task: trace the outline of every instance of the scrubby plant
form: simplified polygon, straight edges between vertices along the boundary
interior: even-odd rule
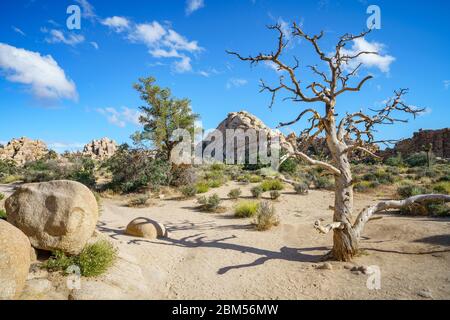
[[[2,209],[0,209],[0,219],[6,220],[7,216],[6,211]]]
[[[258,207],[254,223],[257,230],[260,231],[265,231],[270,229],[274,226],[280,225],[279,224],[279,219],[276,214],[276,212],[274,206],[269,203],[270,202],[263,201]]]
[[[221,200],[219,196],[216,193],[208,197],[204,196],[198,198],[198,202],[201,206],[202,211],[212,212],[216,212],[219,208]]]
[[[193,185],[187,185],[189,186],[182,187],[180,191],[182,191],[181,192],[185,198],[190,198],[194,197],[197,193],[197,187]]]
[[[425,152],[419,152],[421,153],[416,153],[411,155],[405,159],[405,162],[408,166],[413,167],[418,167],[425,166],[428,164],[428,160],[427,155]]]
[[[404,199],[407,198],[417,195],[424,194],[428,193],[428,190],[426,188],[419,186],[415,185],[411,185],[407,184],[408,185],[402,185],[397,188],[397,193],[400,197]]]
[[[215,163],[214,163],[210,165],[210,169],[214,171],[224,171],[226,167],[227,166],[223,163],[217,162]]]
[[[330,190],[334,188],[334,183],[332,179],[327,176],[319,176],[315,181],[315,185],[317,189],[323,189]]]
[[[256,186],[252,188],[251,191],[253,197],[258,199],[261,198],[261,197],[264,192],[263,188],[260,186]]]
[[[15,163],[13,161],[9,160],[0,160],[0,183],[9,183],[5,181],[10,179],[10,177],[15,176],[17,175],[19,170]]]
[[[241,196],[242,192],[240,188],[238,188],[230,190],[229,194],[228,192],[228,197],[231,199],[236,200]]]
[[[141,195],[138,195],[134,197],[128,201],[128,206],[131,207],[140,208],[138,207],[143,207],[147,206],[148,202],[150,198],[149,195],[145,194]]]
[[[261,188],[262,188],[264,192],[277,190],[275,191],[280,191],[284,189],[284,185],[283,184],[280,180],[274,179],[270,179],[263,181],[261,184]]]
[[[373,189],[380,185],[380,184],[377,180],[373,181],[368,181],[364,180],[359,182],[354,185],[354,190],[358,192],[364,192],[368,190]]]
[[[303,195],[308,194],[309,190],[308,184],[302,182],[294,185],[294,189],[297,194]]]
[[[263,181],[263,178],[261,176],[257,175],[250,175],[249,179],[250,183],[259,183]]]
[[[257,212],[259,207],[259,203],[255,201],[242,201],[235,205],[234,212],[235,217],[240,218],[244,218],[253,217]]]
[[[73,256],[69,256],[61,251],[54,251],[51,256],[43,265],[44,268],[50,271],[61,271],[65,273],[70,266],[79,266],[82,276],[89,277],[93,277],[98,276],[106,272],[108,268],[113,265],[117,257],[117,251],[109,241],[100,241],[86,246],[79,255]]]
[[[202,194],[208,192],[210,187],[209,187],[208,183],[204,182],[200,182],[196,184],[196,189],[198,194]]]
[[[450,182],[448,181],[444,181],[446,182],[440,182],[433,185],[432,188],[435,193],[450,195]]]
[[[170,185],[175,186],[173,187],[178,187],[190,185],[194,185],[198,181],[198,177],[196,169],[194,167],[187,165],[178,165],[180,166],[173,165],[171,169],[170,176]]]
[[[275,200],[279,199],[281,195],[279,191],[274,190],[270,192],[270,196],[271,200]]]
[[[211,188],[217,188],[221,187],[224,183],[223,179],[221,177],[220,179],[216,179],[210,180],[208,182],[208,186]]]
[[[389,158],[385,160],[385,164],[389,166],[396,167],[401,167],[405,165],[402,155],[400,153],[395,156]]]
[[[246,174],[244,175],[242,175],[238,176],[236,180],[239,182],[244,183],[250,183],[250,175]]]
[[[298,165],[298,161],[295,159],[290,158],[282,163],[279,168],[279,171],[282,173],[288,174],[292,175],[296,173]]]
[[[0,201],[4,200],[5,199],[5,195],[4,194],[0,192]]]

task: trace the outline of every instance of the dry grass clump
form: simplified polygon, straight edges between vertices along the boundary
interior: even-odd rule
[[[264,201],[259,205],[255,219],[255,223],[254,221],[255,226],[258,231],[265,231],[270,229],[275,226],[279,226],[279,219],[276,213],[274,206],[268,202]]]
[[[235,217],[240,218],[247,218],[252,217],[257,213],[259,206],[259,202],[253,201],[241,201],[235,206],[234,213]]]

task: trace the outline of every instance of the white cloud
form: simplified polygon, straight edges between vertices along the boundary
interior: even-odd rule
[[[120,111],[111,107],[106,108],[99,108],[95,110],[105,116],[110,123],[119,127],[124,128],[127,124],[131,124],[136,126],[140,124],[139,121],[141,114],[139,111],[131,109],[126,107],[122,107]]]
[[[186,5],[186,14],[189,15],[205,6],[204,1],[205,0],[187,0]]]
[[[187,72],[192,71],[191,60],[191,58],[186,56],[182,56],[181,60],[175,62],[173,66],[175,72],[179,73],[183,73]]]
[[[146,23],[137,25],[134,31],[130,34],[129,38],[133,41],[137,42],[141,42],[145,44],[150,47],[156,46],[163,37],[167,32],[161,24],[155,21],[151,23]]]
[[[44,28],[44,29],[41,30],[44,32],[48,32],[50,36],[45,39],[48,43],[63,43],[71,46],[75,46],[85,41],[85,39],[83,35],[74,34],[70,34],[66,36],[63,31],[53,29],[49,31]]]
[[[6,79],[12,82],[29,85],[34,95],[39,98],[55,99],[64,98],[76,100],[78,96],[74,82],[67,78],[64,71],[50,55],[44,56],[39,53],[17,48],[0,42],[0,69],[6,74]]]
[[[353,41],[352,47],[349,51],[347,48],[342,50],[342,54],[352,56],[357,54],[361,52],[376,52],[379,54],[363,54],[349,63],[347,68],[354,68],[360,63],[369,68],[374,67],[387,74],[390,70],[390,65],[395,61],[394,57],[387,54],[383,55],[384,48],[385,46],[383,44],[375,42],[370,42],[363,38],[358,38]]]
[[[226,86],[227,89],[235,88],[244,86],[244,85],[248,84],[248,81],[244,79],[234,78],[232,78],[228,80]]]
[[[23,36],[27,36],[26,35],[20,28],[13,26],[12,25],[12,29],[17,33],[18,33]]]
[[[82,16],[90,20],[95,20],[97,17],[94,7],[86,0],[75,0],[75,2],[79,4],[81,6],[82,10]]]
[[[450,87],[450,80],[444,80],[443,82],[445,90],[448,90]]]
[[[127,18],[117,16],[113,16],[105,19],[101,21],[102,24],[114,30],[115,32],[120,33],[130,28],[130,22]]]
[[[92,42],[89,43],[97,50],[99,49],[99,46],[97,42],[92,41]]]

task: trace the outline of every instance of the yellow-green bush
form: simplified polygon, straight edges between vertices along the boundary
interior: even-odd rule
[[[246,218],[254,216],[257,212],[259,207],[259,202],[253,201],[242,201],[237,204],[236,205],[234,211],[235,216],[239,218]]]
[[[270,179],[262,182],[261,185],[260,185],[264,192],[271,191],[280,191],[284,189],[284,185],[283,184],[280,180],[274,179]]]

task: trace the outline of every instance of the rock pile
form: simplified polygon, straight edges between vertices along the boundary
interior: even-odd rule
[[[32,140],[25,137],[20,138],[11,140],[6,146],[0,147],[0,160],[10,160],[14,161],[18,165],[24,165],[25,163],[35,161],[41,159],[47,155],[49,151],[46,144],[39,140]]]
[[[84,146],[83,152],[82,152],[84,156],[88,156],[94,159],[99,160],[105,160],[109,158],[114,155],[117,150],[118,146],[116,142],[108,138],[103,138],[99,140],[94,140]]]

